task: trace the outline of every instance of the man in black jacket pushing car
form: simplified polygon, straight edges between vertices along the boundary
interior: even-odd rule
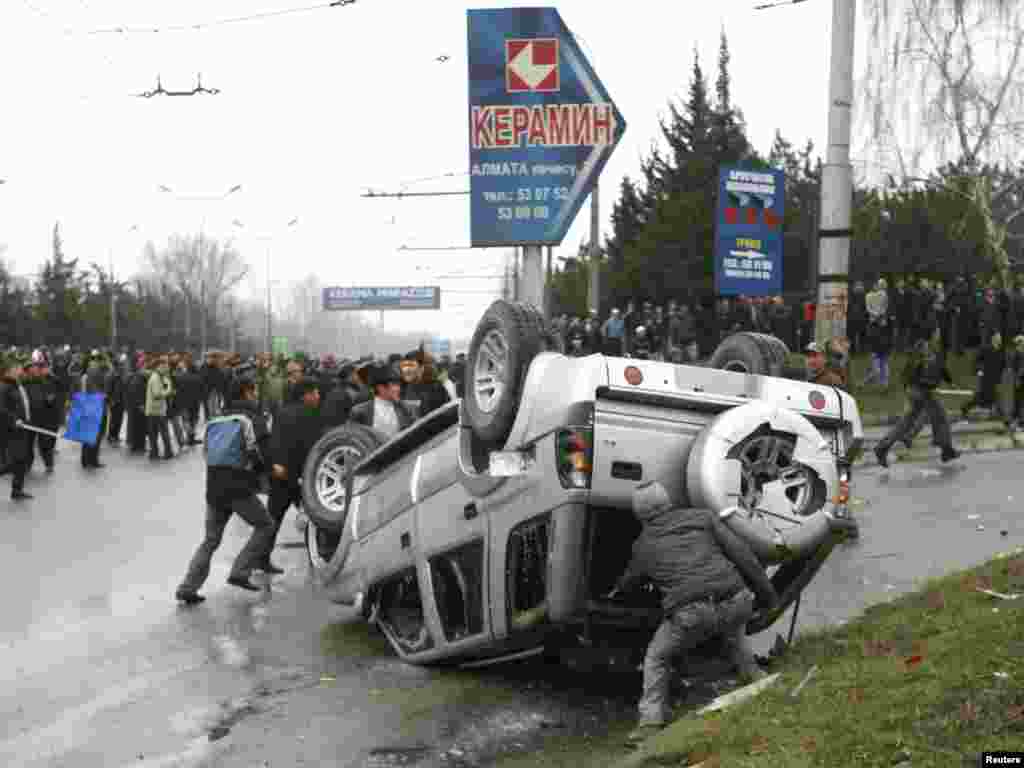
[[[282,521],[290,506],[300,507],[302,498],[300,482],[306,460],[312,448],[322,435],[324,426],[320,405],[320,381],[313,377],[304,379],[296,384],[293,393],[300,398],[297,402],[285,404],[279,413],[270,443],[271,469],[271,484],[268,500],[268,512],[273,523],[273,534],[261,563],[263,572],[275,575],[283,573],[283,569],[271,562],[271,556]]]
[[[685,509],[674,504],[666,488],[658,481],[638,485],[633,496],[633,512],[644,527],[633,545],[632,560],[608,598],[648,580],[658,587],[662,597],[663,619],[648,647],[643,666],[643,693],[639,703],[639,725],[628,737],[629,745],[636,746],[669,722],[669,686],[673,658],[690,650],[717,636],[745,682],[751,682],[763,676],[746,641],[745,629],[754,612],[755,600],[763,611],[772,609],[779,599],[759,560],[747,544],[730,531],[710,509]]]

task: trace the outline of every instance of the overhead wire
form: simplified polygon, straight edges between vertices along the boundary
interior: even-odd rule
[[[102,28],[90,30],[84,33],[90,36],[112,34],[120,34],[157,33],[183,31],[193,31],[231,24],[243,23],[326,9],[334,7],[342,7],[353,5],[357,0],[333,0],[329,2],[325,2],[309,5],[261,12],[203,22],[173,24],[150,27],[138,27],[122,26]]]

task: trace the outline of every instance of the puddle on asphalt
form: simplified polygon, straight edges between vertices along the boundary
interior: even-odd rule
[[[883,471],[878,480],[879,484],[897,488],[919,488],[940,486],[951,482],[967,469],[966,465],[960,464],[951,464],[950,465],[903,467],[895,467]]]

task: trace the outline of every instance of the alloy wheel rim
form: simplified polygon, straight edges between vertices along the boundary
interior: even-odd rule
[[[478,350],[474,366],[473,389],[477,407],[484,413],[491,414],[498,406],[508,385],[509,365],[509,347],[504,335],[499,329],[492,329],[485,334]]]

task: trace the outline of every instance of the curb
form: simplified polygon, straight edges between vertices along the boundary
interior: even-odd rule
[[[961,420],[950,422],[950,429],[954,438],[998,434],[1009,434],[1005,423],[1001,421],[988,420],[971,422],[966,423]],[[873,445],[880,441],[889,431],[891,427],[876,427],[866,428],[864,437],[866,445]],[[926,437],[930,439],[932,435],[932,431],[930,425],[922,429],[918,434],[915,441]]]
[[[1011,451],[1024,448],[1024,433],[1005,433],[1004,427],[1004,434],[998,435],[986,433],[978,433],[960,436],[954,435],[954,447],[963,455]],[[914,440],[914,447],[908,450],[900,444],[894,445],[889,454],[890,465],[902,463],[931,462],[939,459],[939,449],[930,443],[930,433],[926,439],[923,432]],[[872,448],[877,442],[866,441],[865,452],[853,466],[860,468],[879,466]]]

